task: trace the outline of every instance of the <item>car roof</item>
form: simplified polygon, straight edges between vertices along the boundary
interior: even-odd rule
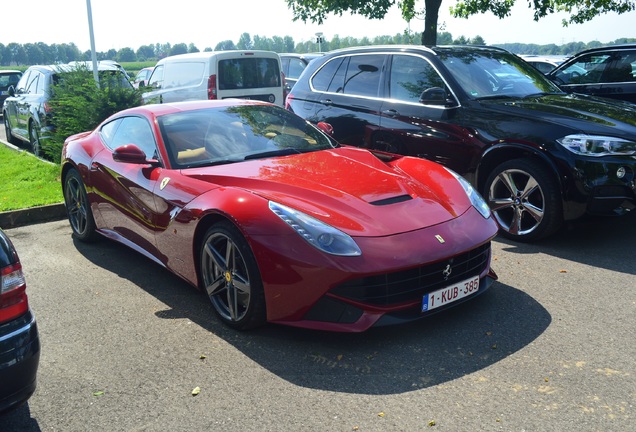
[[[471,52],[479,51],[488,52],[497,52],[508,53],[508,51],[502,48],[489,46],[473,45],[439,45],[435,46],[413,45],[374,45],[368,46],[349,47],[331,51],[326,54],[330,56],[338,54],[375,51],[396,52],[427,52],[433,54],[441,53],[462,52],[470,51]]]
[[[585,49],[576,53],[572,57],[581,55],[594,52],[616,51],[625,50],[636,50],[636,44],[619,44],[615,45],[611,45],[593,48]]]

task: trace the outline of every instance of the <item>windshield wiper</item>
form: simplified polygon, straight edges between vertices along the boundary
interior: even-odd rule
[[[218,165],[229,164],[239,162],[243,159],[219,159],[217,160],[210,160],[200,161],[192,163],[187,164],[182,168],[193,168]]]
[[[258,159],[272,157],[303,153],[304,152],[295,148],[284,148],[280,149],[262,152],[250,154],[245,156],[244,160]]]
[[[537,92],[539,93],[535,93],[527,95],[523,97],[524,99],[529,98],[533,98],[545,96],[554,95],[561,95],[565,93],[563,92]]]
[[[481,101],[482,100],[488,100],[507,99],[518,99],[519,97],[520,96],[504,95],[487,95],[489,96],[484,96],[475,98],[475,100]]]

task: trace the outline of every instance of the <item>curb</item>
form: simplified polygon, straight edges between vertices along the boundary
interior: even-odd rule
[[[67,216],[65,205],[61,203],[57,204],[48,205],[13,211],[0,212],[0,227],[3,229],[9,229],[28,225],[65,219]]]

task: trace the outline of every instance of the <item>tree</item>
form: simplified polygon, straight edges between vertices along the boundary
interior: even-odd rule
[[[132,62],[137,61],[137,56],[133,50],[132,48],[126,47],[121,49],[120,49],[115,58],[114,59],[120,62]]]
[[[188,52],[188,46],[184,43],[180,43],[173,45],[169,52],[170,56],[189,53]]]
[[[235,50],[237,49],[233,41],[229,40],[219,42],[215,47],[214,50],[215,51]]]
[[[438,16],[442,0],[423,0],[424,8],[418,10],[416,6],[416,0],[287,0],[288,5],[292,11],[294,20],[309,21],[320,24],[326,19],[327,15],[331,13],[338,15],[345,13],[358,14],[370,19],[382,19],[393,5],[397,4],[401,9],[403,18],[408,22],[417,16],[424,15],[424,29],[421,40],[422,45],[435,45],[437,41]],[[563,25],[586,22],[599,15],[609,12],[624,13],[636,10],[636,0],[531,0],[529,4],[534,13],[534,21],[555,12],[565,12],[570,14],[569,20],[563,20]],[[454,17],[466,18],[479,13],[491,12],[499,18],[504,18],[510,15],[515,0],[458,0],[457,4],[450,9]]]
[[[591,20],[596,16],[610,12],[620,14],[636,10],[636,1],[632,0],[533,0],[530,4],[536,21],[552,13],[559,12],[565,12],[570,15],[568,20],[563,19],[563,25],[574,24],[580,24]],[[492,12],[497,18],[504,18],[510,15],[515,0],[459,0],[455,6],[450,8],[454,17],[466,18],[478,13]]]
[[[253,49],[253,45],[250,34],[245,32],[246,33],[242,33],[237,44],[237,49],[242,50],[246,50]]]

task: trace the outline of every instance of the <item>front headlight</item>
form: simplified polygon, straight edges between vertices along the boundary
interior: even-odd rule
[[[348,235],[333,227],[306,214],[275,202],[270,201],[269,206],[270,210],[279,217],[306,241],[321,251],[334,255],[345,256],[361,256],[361,250],[352,238]]]
[[[455,172],[445,167],[444,168],[455,177],[462,186],[468,197],[473,206],[477,209],[482,216],[487,219],[491,216],[491,211],[485,200],[481,196],[472,186],[466,179]]]
[[[594,136],[582,134],[572,134],[557,140],[557,142],[573,153],[590,156],[625,155],[632,155],[636,154],[636,142],[614,137],[600,136]]]

